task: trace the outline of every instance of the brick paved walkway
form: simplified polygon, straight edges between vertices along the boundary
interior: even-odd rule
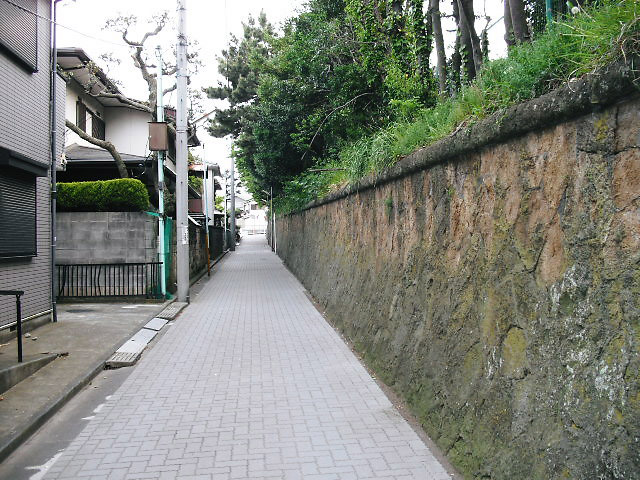
[[[145,354],[130,376],[47,473],[46,479],[234,479],[313,480],[388,479],[443,480],[450,477],[377,386],[344,343],[306,298],[302,287],[264,243],[264,237],[243,239],[243,245],[220,264],[220,269],[154,347]]]

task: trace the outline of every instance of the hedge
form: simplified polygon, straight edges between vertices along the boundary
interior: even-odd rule
[[[125,178],[111,180],[82,182],[58,183],[57,209],[61,211],[143,211],[149,207],[149,197],[146,186],[140,180]]]

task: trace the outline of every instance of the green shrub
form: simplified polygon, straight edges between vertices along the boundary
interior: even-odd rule
[[[140,180],[126,178],[103,181],[78,182],[66,183],[58,183],[57,209],[61,211],[143,211],[149,207],[149,197],[146,187]]]
[[[202,187],[203,183],[203,179],[197,176],[193,175],[189,175],[188,178],[188,185],[201,194],[203,191]]]

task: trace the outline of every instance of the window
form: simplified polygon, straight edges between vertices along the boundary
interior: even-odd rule
[[[79,99],[76,103],[76,124],[82,131],[86,132],[86,124],[87,110],[86,106]]]
[[[37,71],[37,42],[38,30],[37,11],[37,0],[12,0],[11,3],[0,0],[0,47],[18,60],[26,67],[33,72]]]
[[[36,256],[36,178],[33,174],[10,167],[3,167],[0,174],[0,258]]]
[[[105,140],[105,123],[95,113],[91,112],[92,132],[93,137],[101,140]]]
[[[252,203],[251,206],[251,210],[257,210],[258,208],[258,207],[257,203]]]

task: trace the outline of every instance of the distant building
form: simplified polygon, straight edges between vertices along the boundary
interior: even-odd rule
[[[242,233],[246,235],[265,234],[267,230],[268,223],[266,210],[262,207],[260,207],[258,203],[252,200],[245,203],[246,210],[243,216],[243,223],[241,229]]]
[[[205,171],[206,166],[202,164],[189,165],[189,176],[194,176],[202,179],[202,187],[201,198],[195,199],[189,199],[188,204],[189,215],[204,226],[205,213],[209,213],[209,225],[214,225],[215,203],[216,192],[221,190],[221,186],[217,178],[221,176],[220,167],[216,164],[209,164],[210,168],[208,172]],[[205,196],[208,205],[205,205]],[[207,190],[205,195],[204,191],[205,187]]]

